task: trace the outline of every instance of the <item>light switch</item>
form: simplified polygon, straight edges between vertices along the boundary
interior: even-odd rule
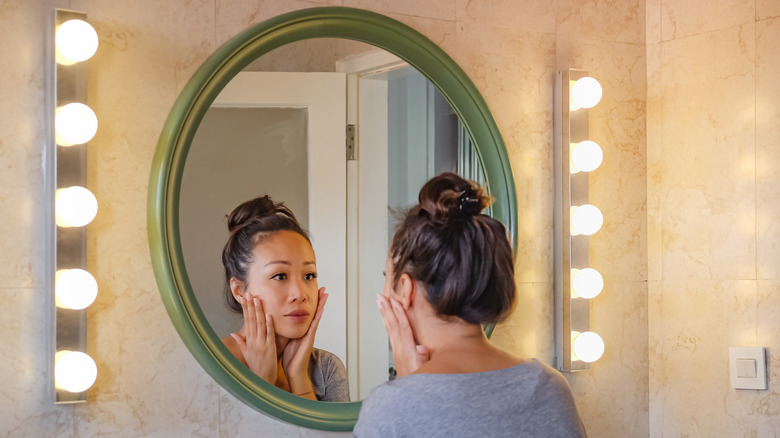
[[[737,389],[767,389],[766,356],[764,347],[729,347],[730,375],[731,387]]]
[[[736,360],[737,376],[739,378],[756,378],[756,359],[751,359],[739,358]]]

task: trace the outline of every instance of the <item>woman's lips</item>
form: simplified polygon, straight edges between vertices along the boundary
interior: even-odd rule
[[[296,310],[285,315],[285,317],[289,318],[291,320],[296,323],[304,323],[308,320],[309,312],[305,310]]]

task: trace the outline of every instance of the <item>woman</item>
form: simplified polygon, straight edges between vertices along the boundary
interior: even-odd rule
[[[397,228],[388,253],[384,294],[377,301],[392,347],[398,378],[374,389],[363,403],[354,432],[357,437],[434,436],[580,437],[585,435],[569,386],[560,373],[534,359],[524,360],[509,354],[492,345],[484,334],[481,324],[501,321],[511,311],[515,298],[512,252],[502,223],[480,213],[490,203],[482,188],[452,173],[445,173],[429,181],[421,190],[418,204],[405,214]]]
[[[222,340],[230,352],[262,379],[284,390],[307,399],[329,401],[350,401],[346,369],[338,357],[326,351],[313,348],[316,331],[328,296],[324,288],[318,288],[315,255],[308,237],[299,225],[292,212],[280,203],[274,203],[267,195],[242,203],[227,217],[230,234],[222,255],[226,281],[225,291],[228,307],[235,312],[243,314],[244,323],[241,329]]]

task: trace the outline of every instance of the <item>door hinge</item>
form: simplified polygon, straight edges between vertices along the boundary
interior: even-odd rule
[[[355,140],[356,130],[356,125],[352,124],[346,124],[346,159],[349,161],[356,160],[356,144]]]

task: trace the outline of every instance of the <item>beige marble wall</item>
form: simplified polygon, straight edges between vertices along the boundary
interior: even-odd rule
[[[778,378],[778,280],[780,256],[780,229],[776,224],[780,206],[777,164],[780,152],[777,134],[780,130],[780,88],[775,77],[780,64],[780,9],[777,2],[725,0],[709,2],[706,12],[692,2],[674,0],[648,0],[647,28],[648,98],[648,221],[650,421],[651,436],[777,436],[780,426],[780,398],[772,381]],[[770,391],[732,390],[729,385],[728,346],[765,346],[770,350]]]
[[[484,95],[506,140],[518,188],[521,248],[517,272],[521,302],[511,319],[496,329],[495,342],[522,356],[535,356],[552,364],[552,90],[556,69],[570,66],[588,69],[605,84],[605,99],[593,112],[592,134],[601,140],[606,156],[603,170],[593,176],[593,197],[606,211],[605,234],[593,240],[592,260],[606,274],[606,292],[593,305],[594,327],[608,342],[605,357],[589,372],[568,376],[591,436],[644,436],[648,431],[647,286],[645,191],[645,0],[580,2],[575,0],[480,1],[458,0],[413,1],[383,0],[186,0],[154,1],[49,0],[33,2],[0,0],[0,97],[0,158],[0,209],[9,224],[0,230],[0,296],[6,304],[0,315],[0,436],[313,436],[329,434],[291,426],[260,415],[235,400],[205,374],[180,341],[161,304],[151,266],[146,231],[146,192],[153,153],[165,116],[188,78],[213,50],[246,27],[283,12],[320,5],[354,6],[385,13],[421,31],[448,52],[466,71]],[[89,229],[90,266],[99,280],[100,296],[89,312],[89,350],[101,372],[86,404],[56,407],[48,402],[45,327],[44,257],[41,152],[44,139],[43,25],[53,6],[86,11],[101,38],[101,46],[90,66],[90,102],[101,120],[98,134],[89,146],[89,185],[101,203],[100,213]],[[754,300],[769,301],[776,282],[756,283]],[[751,30],[771,46],[772,33],[769,19]],[[772,15],[773,2],[766,0],[756,13]],[[771,315],[758,315],[771,337]],[[757,137],[773,140],[770,124]],[[762,222],[766,234],[773,231],[771,222]],[[771,72],[768,58],[762,74]],[[768,79],[760,87],[773,87]]]

